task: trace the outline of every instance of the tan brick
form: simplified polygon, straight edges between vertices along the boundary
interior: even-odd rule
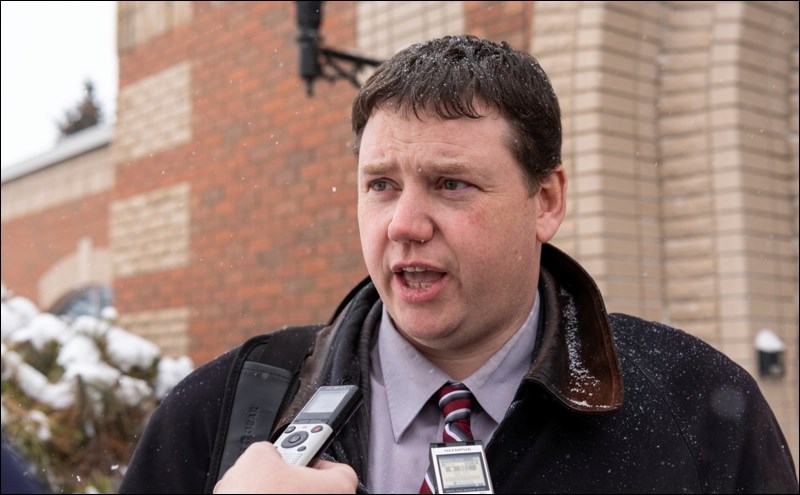
[[[741,8],[743,9],[739,15],[734,16],[735,19],[743,21],[749,26],[757,27],[762,31],[780,33],[784,33],[790,31],[797,19],[793,20],[791,15],[786,15],[776,14],[776,8],[780,11],[782,2],[770,2],[770,5],[761,5],[761,2],[735,2],[742,4]],[[723,11],[724,7],[718,6]]]
[[[713,294],[716,289],[716,281],[712,276],[700,277],[692,279],[688,279],[675,283],[669,284],[666,291],[666,297],[670,300],[686,300],[694,298],[701,294]]]
[[[44,309],[50,308],[62,296],[72,290],[96,284],[107,286],[112,284],[111,262],[110,253],[107,248],[94,246],[91,238],[86,236],[81,238],[75,247],[75,251],[58,260],[54,260],[52,267],[42,275],[37,284],[38,288],[38,295],[37,304]]]
[[[715,260],[711,257],[699,257],[694,259],[671,260],[665,267],[665,275],[669,280],[686,279],[693,279],[704,276],[710,276],[716,273],[716,265]]]
[[[663,116],[659,121],[659,127],[662,132],[668,135],[689,135],[694,136],[706,129],[707,125],[707,119],[705,115],[701,113],[694,112],[685,114],[672,113],[671,115]]]
[[[676,322],[676,324],[685,328],[691,326],[689,322],[706,319],[713,319],[716,315],[716,304],[712,301],[705,301],[696,297],[695,299],[679,302],[672,302],[669,306],[669,317]]]
[[[189,184],[182,184],[172,187],[164,188],[116,202],[112,206],[112,214],[110,224],[110,240],[113,252],[114,273],[116,277],[128,277],[136,274],[163,270],[175,267],[185,266],[189,260]]]
[[[682,5],[678,5],[668,11],[666,23],[671,26],[679,26],[686,31],[690,28],[701,28],[706,27],[712,24],[712,19],[713,11],[708,3],[698,3],[690,7]]]
[[[695,155],[705,153],[709,151],[708,138],[702,134],[691,134],[693,135],[666,136],[662,138],[662,155],[666,160],[676,156]]]
[[[0,216],[3,222],[27,215],[109,190],[115,185],[115,170],[110,146],[106,145],[74,158],[17,179],[3,184],[2,205]]]
[[[574,31],[577,25],[577,19],[573,11],[569,11],[551,10],[546,7],[551,7],[546,3],[540,3],[536,5],[536,13],[533,19],[534,20],[532,45],[534,49],[534,53],[538,54],[542,52],[539,46],[539,42],[555,33],[569,32]]]
[[[629,195],[637,189],[637,187],[642,187],[641,181],[634,177],[608,174],[594,172],[596,173],[583,173],[573,179],[572,183],[572,187],[582,195],[587,194],[621,195],[619,194]]]
[[[632,118],[610,114],[602,113],[591,113],[577,118],[573,128],[576,133],[584,134],[585,133],[594,133],[603,132],[613,128],[615,133],[628,137],[633,137],[636,129],[636,123]]]
[[[709,236],[698,236],[696,237],[668,237],[664,244],[664,256],[669,259],[695,258],[699,256],[709,256],[714,246],[714,240]]]
[[[684,167],[681,167],[681,161],[672,159],[670,169],[676,171],[681,168],[684,168],[687,173],[683,175],[674,174],[670,177],[663,180],[662,193],[664,198],[668,200],[673,197],[684,195],[690,195],[700,193],[706,193],[710,190],[711,180],[709,176],[701,173],[694,173],[693,163],[689,163]],[[734,179],[738,178],[741,174],[729,174],[729,178]]]
[[[691,90],[664,95],[658,100],[658,110],[664,114],[662,121],[670,116],[688,113],[698,116],[698,111],[708,108],[708,103],[706,91]],[[668,132],[668,129],[662,129],[662,132]]]
[[[683,329],[686,331],[706,342],[713,346],[717,346],[720,331],[719,326],[716,322],[710,321],[693,321],[690,327]]]
[[[713,38],[711,32],[704,30],[697,30],[691,31],[687,30],[682,32],[678,35],[664,37],[664,47],[668,52],[677,51],[685,51],[693,48],[697,49],[707,47],[711,42]]]
[[[665,218],[680,218],[702,214],[711,214],[713,203],[713,198],[707,194],[696,194],[694,195],[686,195],[669,198],[662,203],[663,207],[662,212]]]
[[[465,19],[462,2],[453,2],[433,1],[431,2],[385,2],[377,4],[373,2],[357,2],[358,29],[357,45],[362,52],[367,51],[377,58],[387,58],[412,43],[447,34],[463,33]]]
[[[753,354],[753,347],[751,342],[745,341],[746,342],[730,340],[723,340],[718,348],[730,358],[735,361],[743,363],[750,363],[754,361]]]
[[[697,236],[703,236],[708,235],[712,227],[713,223],[711,216],[697,215],[692,217],[676,219],[664,223],[664,236],[667,238],[679,238]]]
[[[661,83],[664,95],[670,95],[674,93],[681,93],[685,91],[691,91],[701,89],[706,87],[708,83],[707,65],[700,67],[696,67],[695,70],[687,70],[683,68],[679,71],[666,71],[661,77]]]
[[[168,308],[157,310],[125,313],[120,314],[119,321],[120,325],[132,332],[157,344],[165,355],[175,357],[187,355],[189,348],[189,338],[188,331],[190,311],[186,306],[176,308]]]
[[[191,72],[191,63],[184,62],[124,88],[120,91],[119,100],[120,115],[116,125],[117,138],[114,144],[118,160],[122,161],[131,160],[187,142],[191,139],[191,97],[192,93]]]

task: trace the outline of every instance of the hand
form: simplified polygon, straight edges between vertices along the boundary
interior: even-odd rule
[[[355,493],[358,480],[356,473],[348,464],[319,460],[311,467],[296,466],[286,463],[272,443],[263,441],[252,443],[217,483],[212,492],[216,494],[230,493]]]

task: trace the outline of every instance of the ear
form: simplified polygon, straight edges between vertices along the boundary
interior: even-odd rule
[[[538,207],[536,228],[537,234],[537,240],[541,243],[545,243],[552,239],[564,218],[566,210],[566,175],[562,165],[558,165],[540,185],[540,189],[536,196],[537,206]]]

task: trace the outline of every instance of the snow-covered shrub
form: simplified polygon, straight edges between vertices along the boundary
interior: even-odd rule
[[[14,295],[2,286],[2,418],[3,438],[32,463],[41,480],[55,492],[80,493],[112,493],[116,492],[135,443],[153,409],[175,384],[192,370],[194,364],[185,356],[176,359],[161,355],[158,346],[115,325],[117,314],[113,308],[105,308],[101,318],[81,316],[69,322],[51,314],[41,313],[30,300]]]

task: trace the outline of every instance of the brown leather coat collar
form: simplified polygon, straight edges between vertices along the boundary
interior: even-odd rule
[[[623,403],[623,387],[621,371],[606,309],[598,288],[592,279],[577,262],[555,247],[545,244],[542,249],[542,255],[539,288],[543,308],[535,356],[529,373],[526,379],[538,382],[569,408],[584,412],[603,412],[618,409]]]

